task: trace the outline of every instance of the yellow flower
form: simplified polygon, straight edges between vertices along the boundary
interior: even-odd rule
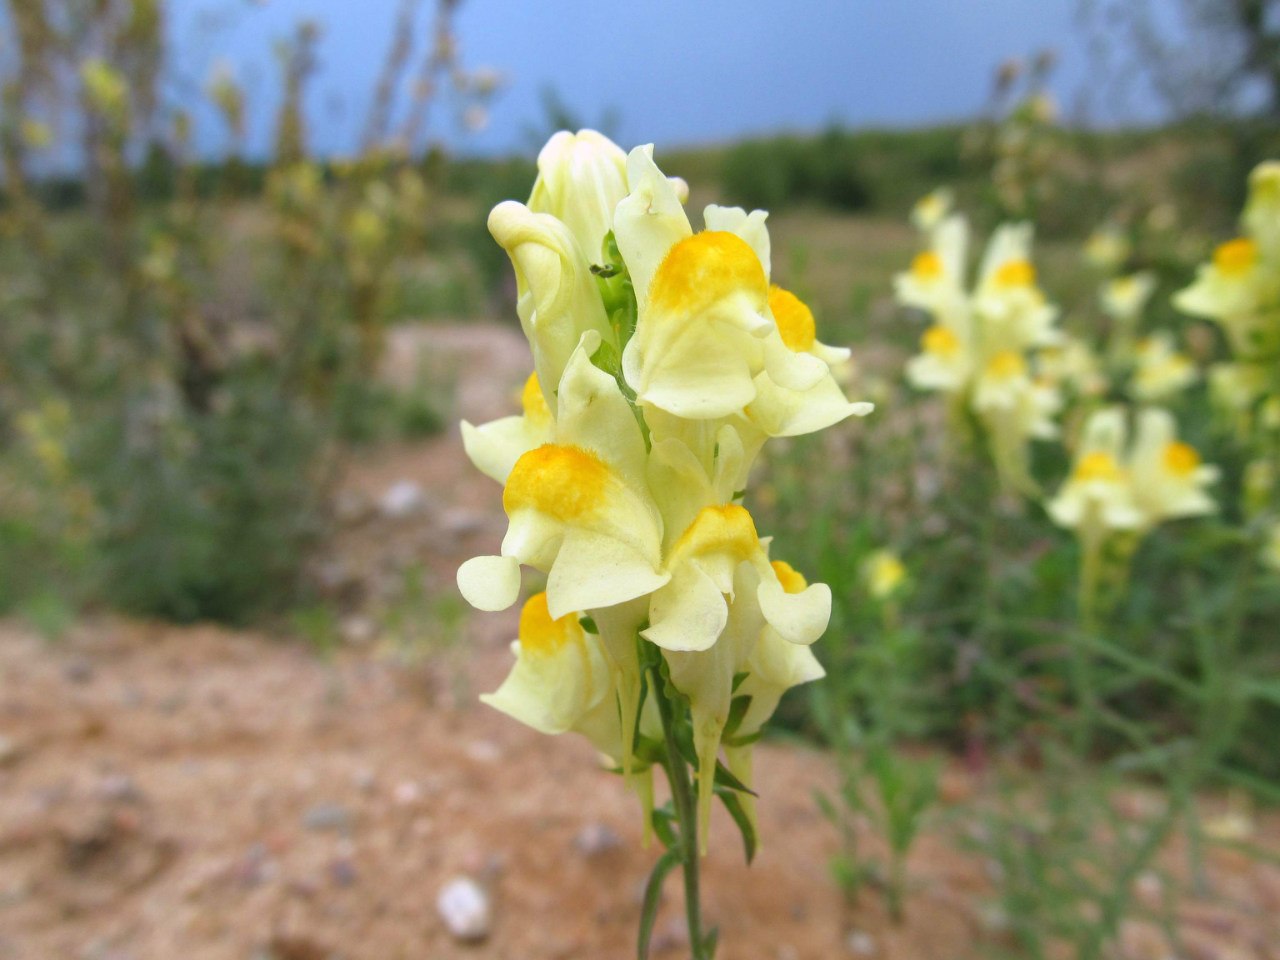
[[[477,427],[464,420],[460,423],[465,452],[473,463],[482,473],[504,484],[516,462],[523,454],[551,440],[554,430],[554,422],[543,390],[535,372],[530,374],[521,392],[520,400],[522,409],[521,415],[505,417]]]
[[[1104,285],[1100,294],[1101,305],[1105,313],[1114,320],[1125,325],[1132,326],[1142,314],[1156,286],[1155,276],[1149,270],[1111,279]]]
[[[1064,336],[1059,344],[1040,349],[1035,356],[1035,367],[1039,379],[1055,387],[1070,386],[1077,395],[1088,397],[1104,394],[1108,388],[1107,378],[1102,372],[1098,359],[1085,341],[1071,336]]]
[[[1165,520],[1208,514],[1217,511],[1216,503],[1204,490],[1219,478],[1218,467],[1203,464],[1198,452],[1191,446],[1176,439],[1176,422],[1168,411],[1156,408],[1142,410],[1138,417],[1137,435],[1130,465],[1135,502],[1144,516],[1144,526],[1152,526]]]
[[[1123,413],[1118,407],[1094,412],[1086,422],[1071,474],[1055,498],[1046,505],[1050,517],[1061,526],[1074,530],[1089,538],[1100,537],[1111,531],[1138,529],[1144,518],[1135,503],[1131,478],[1125,462],[1126,431]]]
[[[1157,408],[1146,408],[1138,414],[1137,435],[1131,451],[1126,449],[1124,413],[1117,407],[1095,412],[1087,423],[1072,475],[1056,498],[1046,506],[1051,517],[1058,523],[1096,540],[1115,530],[1145,531],[1165,520],[1208,514],[1217,508],[1204,489],[1219,477],[1218,468],[1203,464],[1196,449],[1176,439],[1176,424],[1170,412]]]
[[[541,384],[557,384],[583,333],[591,331],[617,349],[600,292],[579,245],[566,225],[549,214],[536,213],[516,201],[505,201],[493,209],[488,220],[489,231],[510,256],[517,278],[517,309],[525,334],[534,348],[535,369]],[[555,391],[547,394],[548,403],[554,413],[557,401]]]
[[[871,595],[879,600],[889,599],[904,586],[906,579],[906,569],[897,555],[888,550],[881,549],[874,552],[868,557],[863,566],[864,575]]]
[[[954,200],[954,193],[946,187],[940,187],[918,200],[913,207],[911,214],[911,220],[914,225],[923,232],[929,233],[940,224],[945,217],[950,213]]]
[[[555,619],[550,614],[545,593],[536,593],[526,602],[520,616],[518,639],[512,646],[517,659],[511,672],[496,692],[480,696],[482,701],[543,733],[558,734],[574,729],[590,714],[612,697],[613,689],[606,659],[597,639],[585,633],[575,611]],[[617,729],[618,717],[615,705],[609,702],[603,712]],[[613,740],[620,741],[620,733]]]
[[[1270,526],[1267,540],[1261,554],[1262,563],[1274,570],[1280,571],[1280,521],[1275,521]]]
[[[517,599],[522,563],[548,573],[548,595],[552,615],[558,618],[571,611],[617,604],[654,591],[670,578],[660,570],[662,525],[645,480],[647,454],[639,426],[615,380],[591,364],[590,357],[600,345],[599,337],[588,332],[574,354],[559,387],[560,410],[554,429],[555,440],[520,455],[507,477],[502,501],[510,521],[501,556],[473,558],[458,570],[458,584],[468,601],[482,610],[503,610]]]
[[[1172,335],[1166,331],[1159,331],[1139,343],[1135,351],[1135,367],[1130,386],[1130,392],[1134,399],[1146,402],[1160,401],[1187,388],[1199,379],[1199,372],[1189,355],[1176,351]]]
[[[575,134],[564,131],[556,133],[541,150],[537,159],[538,175],[527,205],[532,211],[554,215],[568,227],[586,258],[593,263],[601,262],[603,240],[612,227],[614,209],[627,193],[626,154],[608,138],[593,130],[585,129]]]
[[[1260,164],[1252,171],[1249,181],[1249,195],[1242,216],[1242,220],[1246,233],[1256,241],[1263,259],[1275,264],[1280,263],[1280,161],[1270,160]]]
[[[1115,224],[1097,228],[1088,238],[1084,247],[1084,256],[1091,265],[1103,272],[1110,274],[1119,269],[1130,256],[1131,246],[1124,232]]]
[[[750,514],[740,503],[753,459],[769,437],[809,433],[871,408],[846,400],[832,369],[848,362],[848,352],[820,342],[813,312],[794,294],[770,282],[770,240],[763,212],[711,205],[704,213],[705,230],[695,233],[685,213],[683,184],[661,174],[647,145],[626,156],[596,134],[559,135],[544,149],[529,206],[503,202],[490,214],[490,229],[516,267],[521,324],[533,350],[535,372],[523,386],[520,414],[462,429],[466,451],[482,472],[502,482],[508,525],[499,556],[474,557],[458,569],[458,585],[466,599],[481,610],[504,609],[519,597],[522,565],[547,573],[546,593],[526,603],[512,674],[486,701],[542,731],[581,731],[618,762],[647,805],[649,754],[636,746],[665,687],[646,685],[645,676],[660,656],[680,697],[671,702],[693,735],[698,761],[698,815],[705,829],[721,742],[738,685],[751,700],[736,733],[759,728],[787,687],[822,675],[807,647],[825,631],[832,595],[826,584],[809,584],[786,564],[773,564]],[[749,773],[749,752],[735,738],[727,746],[729,761]],[[597,252],[609,256],[608,270],[591,270]],[[612,229],[617,253],[599,242]]]

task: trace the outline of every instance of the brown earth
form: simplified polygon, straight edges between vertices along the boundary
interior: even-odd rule
[[[0,960],[319,960],[628,958],[632,955],[640,892],[657,852],[642,848],[638,807],[618,778],[600,769],[585,741],[541,736],[474,702],[471,692],[495,688],[508,666],[512,614],[463,616],[422,628],[448,632],[463,656],[389,657],[377,611],[393,601],[388,581],[406,561],[420,562],[428,589],[444,591],[459,559],[495,548],[503,530],[497,487],[468,468],[455,431],[426,443],[390,447],[354,461],[343,483],[346,517],[327,558],[336,590],[349,592],[354,612],[343,625],[350,642],[327,661],[302,642],[205,626],[182,628],[98,618],[54,644],[11,622],[0,630]],[[731,822],[717,813],[705,868],[706,912],[723,930],[719,960],[805,960],[834,957],[935,960],[991,956],[1001,943],[989,865],[959,848],[955,827],[931,829],[912,853],[906,923],[892,925],[877,890],[848,905],[827,871],[838,840],[811,797],[835,784],[831,758],[803,746],[765,744],[757,762],[763,852],[747,869]],[[1185,955],[1172,952],[1155,926],[1130,925],[1125,954],[1135,960],[1280,960],[1280,868],[1215,850],[1209,860],[1212,896],[1181,908]],[[505,413],[528,364],[524,344],[510,327],[397,332],[396,356],[427,344],[488,375],[469,378],[454,412],[476,420]],[[441,886],[459,874],[478,878],[492,895],[494,917],[489,938],[472,946],[452,940],[434,905]],[[684,957],[678,878],[668,880],[654,956]],[[957,815],[982,786],[953,763],[944,777],[945,810]],[[423,500],[407,513],[388,516],[379,498],[405,478],[421,485]],[[1256,824],[1263,838],[1280,838],[1280,818],[1269,815]],[[862,836],[867,851],[881,852],[873,836]]]

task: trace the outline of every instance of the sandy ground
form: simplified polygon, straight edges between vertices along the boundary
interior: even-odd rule
[[[474,702],[474,692],[495,688],[507,668],[513,615],[469,615],[448,624],[463,655],[413,660],[388,655],[373,621],[348,623],[351,642],[328,660],[300,641],[209,627],[176,628],[103,618],[87,621],[54,645],[15,623],[0,624],[0,960],[318,960],[631,958],[641,890],[657,852],[642,848],[638,806],[618,778],[600,769],[585,741],[543,737]],[[706,913],[723,928],[719,960],[814,960],[837,957],[924,960],[993,956],[1003,943],[992,913],[990,867],[958,847],[955,828],[934,827],[913,851],[906,924],[894,926],[875,890],[848,905],[827,872],[838,841],[811,796],[834,785],[830,758],[803,746],[765,744],[756,763],[764,851],[747,869],[732,824],[717,812],[706,870]],[[470,471],[455,431],[434,440],[362,454],[343,481],[345,523],[326,557],[335,590],[349,592],[355,609],[380,602],[380,585],[408,560],[420,563],[431,587],[444,590],[459,559],[495,548],[503,530],[497,487]],[[1174,953],[1155,929],[1136,925],[1126,932],[1125,956],[1137,960],[1280,960],[1280,868],[1221,852],[1210,857],[1213,897],[1183,908],[1183,953]],[[395,356],[429,343],[491,373],[470,379],[454,413],[481,420],[510,411],[512,393],[528,369],[523,343],[510,327],[398,332]],[[456,942],[437,913],[436,895],[451,878],[466,875],[482,884],[493,901],[490,934],[476,945]],[[677,877],[667,886],[654,956],[685,957]],[[421,488],[412,510],[388,516],[379,499],[406,478]],[[966,801],[982,788],[953,762],[942,791],[951,802]],[[1259,830],[1280,837],[1280,822],[1262,817]]]

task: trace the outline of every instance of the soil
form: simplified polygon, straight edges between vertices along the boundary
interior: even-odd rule
[[[419,564],[428,590],[444,592],[460,559],[495,549],[503,531],[498,488],[467,466],[456,430],[425,442],[396,445],[354,457],[342,484],[344,520],[326,558],[335,590],[347,594],[346,643],[328,657],[300,639],[206,626],[182,628],[102,617],[85,621],[54,643],[15,622],[0,623],[0,960],[319,960],[632,958],[641,891],[658,852],[642,847],[639,808],[618,777],[601,769],[585,740],[543,737],[474,702],[474,692],[495,688],[507,669],[514,614],[461,614],[435,624],[450,640],[407,658],[403,646],[381,642],[394,580],[408,560]],[[706,914],[722,928],[719,960],[813,960],[836,957],[923,960],[992,956],[1004,945],[989,864],[963,848],[954,822],[985,785],[953,760],[944,775],[942,814],[912,852],[905,923],[893,924],[875,888],[848,904],[828,870],[839,841],[812,798],[836,782],[831,757],[804,745],[767,743],[757,748],[762,852],[748,869],[733,824],[717,810],[704,875]],[[1154,925],[1127,926],[1124,954],[1134,960],[1280,960],[1280,867],[1214,849],[1208,862],[1209,894],[1181,906],[1182,954],[1172,951]],[[454,413],[479,421],[508,412],[529,360],[518,332],[506,326],[398,331],[393,356],[429,345],[484,375],[469,376]],[[458,875],[477,879],[493,898],[491,932],[477,944],[461,944],[449,934],[435,906],[440,888]],[[653,952],[657,958],[687,956],[677,875],[666,886]],[[380,498],[406,478],[422,488],[415,510],[387,513]],[[1280,817],[1256,817],[1255,834],[1275,846]],[[860,841],[873,856],[883,851],[865,828]],[[418,367],[402,363],[387,372],[397,379]]]

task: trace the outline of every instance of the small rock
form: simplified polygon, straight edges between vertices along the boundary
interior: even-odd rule
[[[303,824],[307,829],[318,831],[338,831],[345,832],[350,830],[352,823],[352,815],[349,809],[339,804],[321,803],[311,807],[304,813]]]
[[[489,896],[481,885],[469,877],[456,877],[442,887],[436,901],[437,910],[452,936],[461,942],[476,942],[484,939],[489,935],[492,917]]]
[[[330,862],[328,870],[330,878],[334,885],[340,887],[350,887],[356,882],[357,872],[351,860],[347,858],[339,858]]]
[[[160,699],[156,705],[158,710],[166,714],[173,714],[179,711],[187,704],[187,696],[181,692],[174,692]]]
[[[622,845],[622,839],[609,825],[599,822],[595,822],[587,825],[578,832],[574,840],[574,846],[583,855],[587,857],[596,857],[614,850]]]
[[[1140,874],[1135,881],[1135,888],[1140,897],[1148,903],[1157,903],[1160,899],[1163,889],[1163,882],[1158,874],[1149,870]]]
[[[370,618],[357,614],[343,618],[340,629],[343,641],[352,646],[365,646],[374,638],[376,631],[376,626]]]
[[[307,937],[297,936],[275,935],[265,946],[263,955],[270,960],[326,960],[333,956],[333,951],[326,946]]]
[[[497,744],[490,740],[478,740],[467,743],[466,754],[471,760],[482,763],[494,763],[501,759],[501,750]]]
[[[66,664],[63,671],[64,676],[68,681],[78,684],[85,684],[91,681],[94,675],[94,667],[89,661],[82,658],[77,658]]]
[[[466,537],[483,531],[488,523],[488,515],[472,510],[459,507],[454,507],[445,511],[439,520],[439,527],[441,531],[453,537]]]
[[[333,508],[335,517],[340,524],[351,526],[362,522],[369,517],[373,509],[371,504],[365,496],[355,490],[345,490],[338,493],[333,502]]]
[[[315,581],[327,596],[340,595],[358,583],[358,579],[345,562],[341,559],[333,559],[316,564],[314,575]]]
[[[421,800],[422,792],[418,784],[412,781],[405,781],[400,783],[394,788],[393,795],[395,803],[401,806],[410,806]]]
[[[7,736],[0,735],[0,768],[11,766],[17,762],[21,757],[22,752],[17,743]]]
[[[142,800],[143,796],[133,779],[129,775],[121,773],[114,773],[103,777],[98,786],[98,794],[105,800],[109,802],[123,802],[136,803]]]
[[[876,956],[877,946],[875,939],[869,934],[860,930],[852,930],[846,938],[845,943],[847,950],[855,956],[866,957]]]
[[[271,880],[278,873],[275,861],[271,859],[267,847],[261,843],[254,843],[240,860],[235,862],[230,871],[231,878],[239,885],[246,888],[253,888]]]
[[[376,776],[373,770],[367,768],[363,768],[356,771],[353,776],[353,783],[357,789],[366,794],[373,792],[376,786]]]
[[[0,888],[0,908],[10,907],[26,900],[31,892],[31,885],[24,881],[12,884],[5,888]]]
[[[379,510],[385,518],[393,520],[405,519],[424,510],[427,505],[427,497],[421,486],[412,480],[399,480],[385,491],[379,502]]]
[[[1010,927],[1009,917],[1002,908],[994,904],[985,904],[978,909],[977,920],[982,929],[989,933],[1000,934],[1007,932]]]

